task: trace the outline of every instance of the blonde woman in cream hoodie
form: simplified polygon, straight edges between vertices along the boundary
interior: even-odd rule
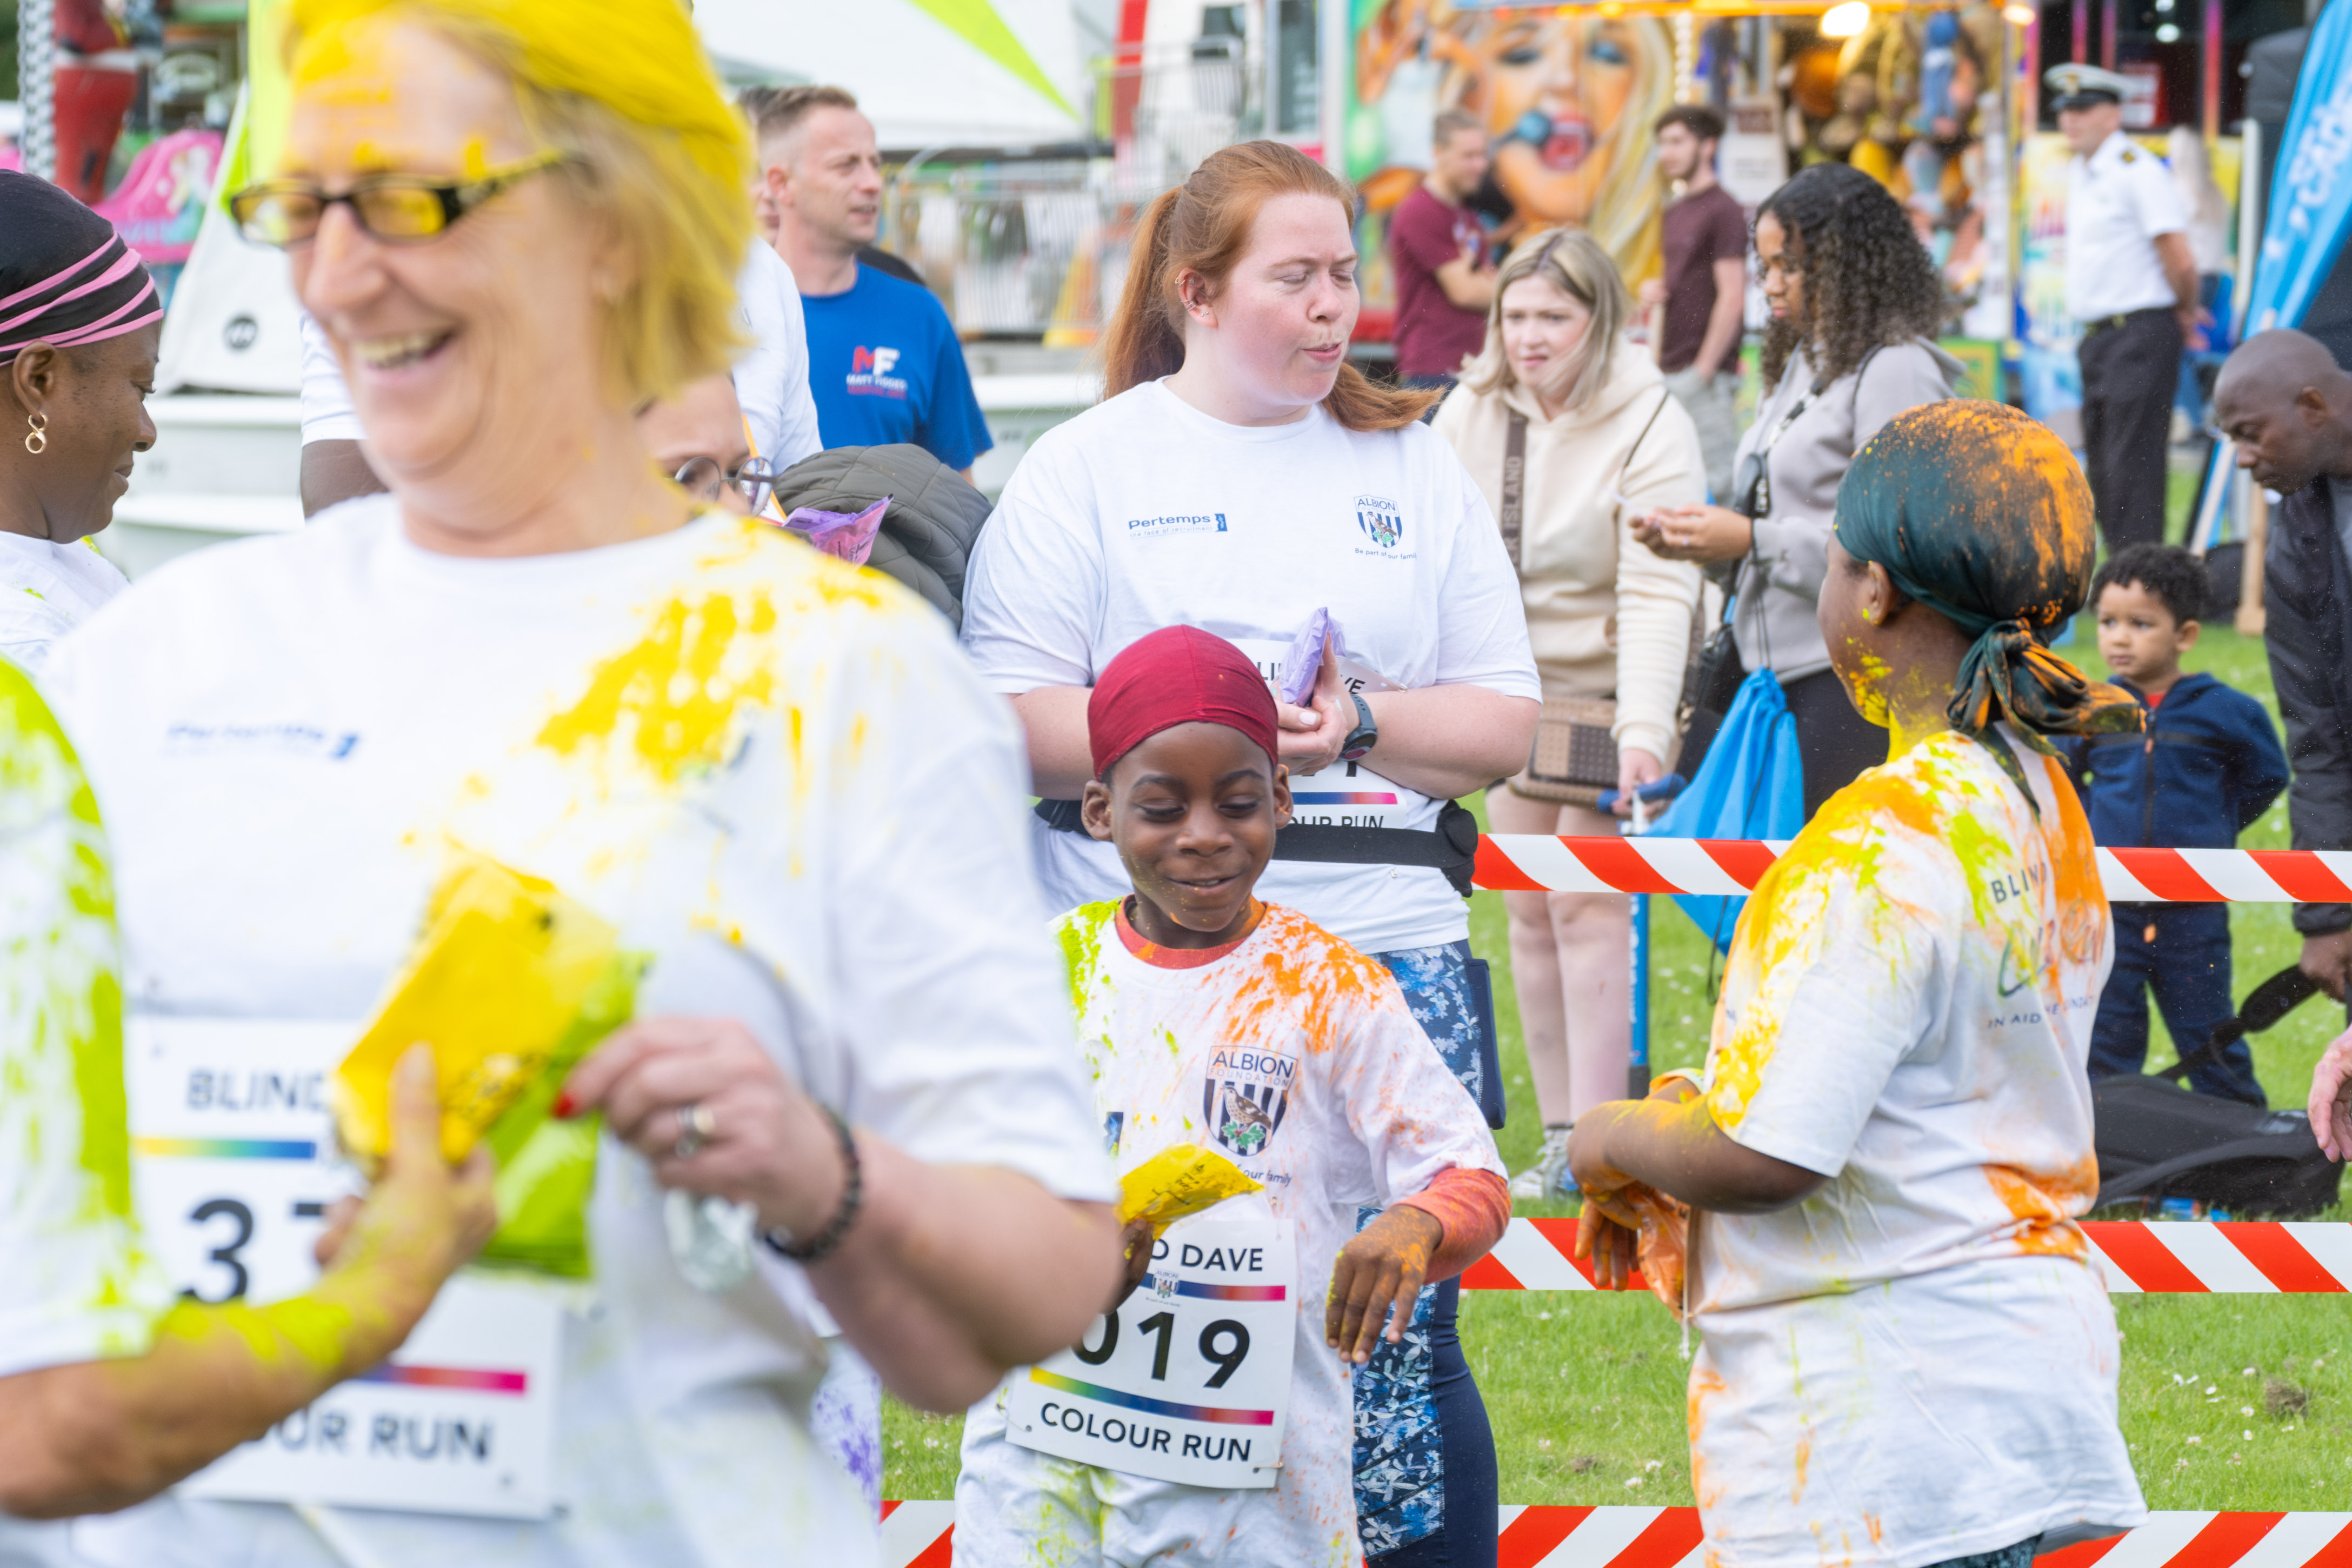
[[[1679,746],[1677,711],[1702,578],[1696,566],[1662,560],[1633,537],[1632,520],[1661,507],[1698,502],[1706,494],[1702,450],[1693,423],[1647,355],[1622,340],[1633,302],[1609,256],[1582,231],[1555,230],[1524,242],[1499,273],[1484,349],[1439,410],[1433,427],[1454,448],[1499,518],[1505,517],[1504,467],[1513,418],[1525,421],[1522,510],[1517,559],[1527,620],[1547,699],[1615,696],[1620,793],[1664,776]],[[1565,1134],[1579,1113],[1624,1093],[1629,1039],[1629,904],[1622,894],[1506,894],[1514,980],[1546,1141],[1538,1165],[1514,1180],[1515,1197],[1557,1197],[1566,1191]],[[1613,835],[1618,821],[1596,810],[1525,797],[1507,785],[1489,794],[1490,824],[1496,832]]]

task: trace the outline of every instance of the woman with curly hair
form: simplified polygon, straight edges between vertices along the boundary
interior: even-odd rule
[[[1857,716],[1838,685],[1816,618],[1839,486],[1855,455],[1884,424],[1906,410],[1948,397],[1962,367],[1931,341],[1944,310],[1944,291],[1932,257],[1919,244],[1901,206],[1879,183],[1845,164],[1821,164],[1800,172],[1759,205],[1753,239],[1770,315],[1759,367],[1769,391],[1737,452],[1730,505],[1667,507],[1636,525],[1636,537],[1660,557],[1731,568],[1736,588],[1734,633],[1744,669],[1775,671],[1795,720],[1808,820],[1827,798],[1885,757],[1885,737]]]

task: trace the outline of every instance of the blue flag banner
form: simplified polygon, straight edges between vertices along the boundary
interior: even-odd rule
[[[2330,0],[2311,31],[2283,139],[2252,288],[2248,321],[2252,331],[2301,324],[2315,295],[2336,264],[2352,225],[2352,0]]]

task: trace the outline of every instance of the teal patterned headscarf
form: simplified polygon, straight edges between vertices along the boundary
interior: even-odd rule
[[[1914,408],[1890,421],[1855,457],[1840,488],[1833,530],[1841,545],[1857,559],[1880,564],[1905,595],[1940,612],[1974,639],[1960,666],[1947,712],[1954,728],[1987,742],[2014,775],[2021,770],[1990,727],[2005,716],[2036,747],[2047,750],[2043,737],[2137,730],[2143,720],[2138,702],[2119,688],[2090,678],[2048,648],[2043,638],[2082,607],[2095,558],[2092,497],[2072,454],[2049,428],[2004,404],[1953,399]]]

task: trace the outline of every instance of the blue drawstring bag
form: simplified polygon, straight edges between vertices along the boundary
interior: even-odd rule
[[[1803,781],[1794,722],[1777,675],[1766,668],[1748,674],[1741,684],[1695,779],[1666,810],[1651,823],[1649,833],[1660,837],[1730,840],[1791,840],[1803,826]],[[1676,903],[1719,950],[1727,953],[1744,896],[1675,894]]]

